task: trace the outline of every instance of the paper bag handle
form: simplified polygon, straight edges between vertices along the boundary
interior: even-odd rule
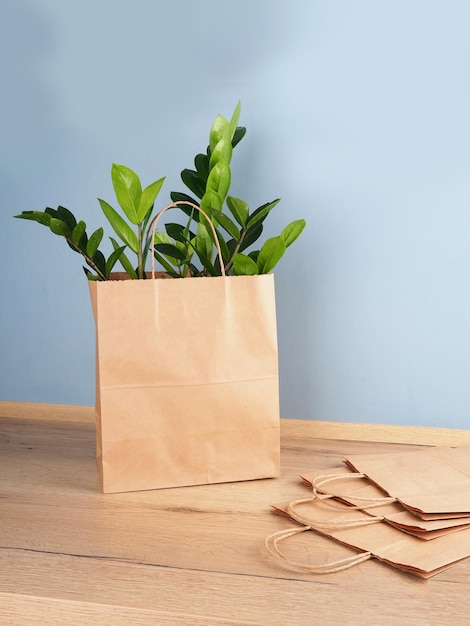
[[[288,504],[287,509],[288,515],[293,519],[313,529],[320,530],[338,530],[355,527],[359,527],[379,522],[383,522],[385,518],[382,516],[368,516],[356,517],[345,520],[332,520],[324,522],[305,517],[298,513],[296,509],[299,504],[312,503],[318,498],[313,497],[296,500]],[[334,507],[346,514],[351,510],[359,509],[357,507],[344,505],[344,508]],[[330,503],[325,503],[329,505]]]
[[[306,526],[299,528],[291,528],[276,532],[269,536],[265,542],[266,547],[272,556],[283,560],[293,567],[309,573],[318,574],[325,574],[332,573],[348,569],[360,563],[372,558],[372,552],[363,552],[356,555],[321,565],[311,565],[292,560],[284,555],[279,549],[278,544],[282,541],[296,534],[306,531],[311,530],[311,526]]]
[[[321,488],[324,484],[338,480],[350,480],[368,478],[366,474],[354,472],[350,474],[338,473],[340,474],[329,474],[316,476],[312,481],[313,497],[323,501],[334,508],[334,504],[330,501],[335,498],[341,498],[345,499],[349,497],[354,500],[367,503],[368,504],[351,505],[347,508],[352,509],[358,509],[362,510],[382,506],[386,504],[397,502],[397,498],[389,496],[379,497],[362,497],[354,495],[348,496],[348,494],[336,494],[328,492]]]
[[[153,252],[155,244],[155,237],[157,225],[162,215],[171,208],[178,208],[179,205],[185,205],[190,206],[198,211],[205,217],[213,233],[215,245],[219,255],[221,271],[221,275],[224,277],[226,276],[221,249],[216,230],[212,222],[206,213],[197,205],[189,201],[174,201],[159,211],[153,219],[148,228],[148,232],[152,228],[152,279],[155,279],[155,256]]]

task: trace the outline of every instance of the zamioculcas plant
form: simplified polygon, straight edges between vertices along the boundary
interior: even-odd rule
[[[165,179],[160,179],[143,189],[138,175],[126,166],[113,164],[111,172],[113,186],[118,203],[127,221],[106,201],[99,199],[101,208],[117,236],[124,245],[119,244],[112,236],[110,239],[114,250],[107,259],[99,247],[105,233],[101,226],[88,237],[85,221],[77,220],[73,213],[60,205],[56,210],[48,207],[43,211],[25,211],[14,217],[35,221],[50,228],[53,233],[64,237],[70,247],[83,256],[88,267],[83,268],[89,280],[107,280],[116,263],[120,261],[130,278],[137,279],[144,278],[146,262],[152,238],[145,235],[146,227],[152,215],[155,201]],[[134,265],[125,253],[127,247],[136,257]]]
[[[290,245],[295,241],[305,227],[305,220],[299,219],[292,222],[277,236],[267,239],[260,248],[245,253],[260,237],[263,231],[263,222],[275,206],[279,203],[279,199],[266,203],[251,212],[246,202],[228,194],[231,182],[231,162],[233,150],[246,133],[246,129],[237,126],[240,113],[240,102],[229,121],[219,114],[216,118],[209,133],[209,143],[205,153],[197,154],[194,160],[195,170],[185,169],[181,172],[182,181],[196,198],[180,192],[171,192],[173,202],[188,203],[179,205],[189,217],[185,227],[174,224],[166,224],[166,233],[157,233],[156,256],[168,273],[174,276],[199,275],[220,275],[222,264],[227,274],[251,275],[268,273],[272,270]],[[216,229],[223,259],[214,258],[214,244],[212,230],[206,226],[205,220],[198,211],[194,211],[192,205],[198,205],[211,220]],[[196,267],[193,262],[194,256],[198,258],[202,267]]]
[[[263,222],[280,199],[266,203],[251,212],[246,202],[228,194],[231,183],[231,162],[233,150],[245,135],[247,129],[237,126],[241,108],[238,103],[230,121],[218,114],[211,128],[206,152],[197,154],[194,160],[195,170],[185,169],[181,172],[182,181],[195,197],[179,192],[172,192],[171,197],[186,214],[185,224],[173,223],[166,224],[164,232],[156,232],[153,253],[170,277],[203,276],[220,276],[223,268],[226,274],[251,275],[268,273],[272,270],[290,245],[295,241],[305,227],[305,220],[299,219],[288,224],[278,236],[267,239],[259,249],[248,250],[260,237],[263,231]],[[111,278],[111,272],[118,260],[131,279],[143,279],[152,239],[150,226],[155,202],[165,179],[161,178],[143,189],[138,175],[127,166],[114,164],[111,171],[112,181],[121,214],[104,200],[99,199],[100,206],[120,242],[110,236],[113,251],[107,259],[99,247],[105,233],[101,227],[88,236],[85,222],[76,219],[71,211],[60,205],[57,209],[47,208],[43,211],[25,211],[14,217],[35,221],[49,228],[53,233],[64,237],[71,248],[84,257],[87,266],[84,270],[89,280],[107,280]],[[214,235],[204,215],[208,216],[214,227],[223,258],[215,253],[216,249]]]

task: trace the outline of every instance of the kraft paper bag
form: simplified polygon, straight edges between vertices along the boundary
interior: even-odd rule
[[[367,520],[368,515],[364,512],[350,509],[347,505],[338,503],[338,509],[334,509],[321,500],[317,500],[314,505],[307,501],[279,504],[274,506],[275,511],[289,517],[303,525],[274,533],[266,539],[266,547],[271,554],[287,563],[290,567],[317,574],[331,573],[349,568],[366,560],[373,558],[392,566],[423,578],[428,578],[439,573],[470,556],[470,529],[445,535],[429,541],[423,541],[380,521],[376,523]],[[345,559],[335,560],[323,565],[316,565],[294,561],[281,552],[279,544],[295,534],[310,530],[355,549],[359,553]],[[363,523],[359,523],[362,515]]]
[[[470,527],[470,517],[462,517],[447,519],[440,519],[424,520],[403,507],[396,499],[388,497],[383,490],[371,482],[362,474],[354,473],[351,467],[343,466],[327,470],[321,470],[314,472],[303,473],[301,477],[308,486],[314,489],[317,498],[332,506],[338,501],[363,511],[374,517],[384,521],[399,529],[422,539],[429,540],[445,534]],[[358,480],[354,480],[357,476]]]
[[[89,283],[96,328],[96,404],[98,468],[103,492],[119,492],[275,477],[279,475],[280,463],[278,363],[274,281],[273,275],[254,276],[196,277],[180,279],[158,277],[140,280],[114,280]]]
[[[451,448],[447,447],[433,447],[408,452],[377,454],[354,455],[346,457],[346,462],[354,471],[365,474],[372,482],[381,487],[387,494],[396,498],[406,508],[424,519],[449,518],[470,515],[470,447]]]

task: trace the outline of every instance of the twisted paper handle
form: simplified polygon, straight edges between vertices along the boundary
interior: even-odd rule
[[[289,559],[279,549],[278,544],[282,541],[296,534],[306,531],[311,530],[311,526],[305,526],[301,528],[293,528],[276,532],[268,537],[265,542],[266,547],[271,554],[275,557],[280,558],[285,561],[291,566],[309,573],[320,574],[325,574],[332,573],[348,569],[364,561],[368,560],[373,557],[371,552],[365,552],[342,559],[334,561],[330,563],[322,565],[310,565]]]
[[[384,516],[359,517],[342,520],[333,520],[326,522],[310,519],[302,515],[296,510],[299,505],[313,502],[317,500],[323,502],[329,506],[346,513],[350,510],[363,510],[380,506],[398,501],[392,496],[369,498],[351,496],[352,500],[363,501],[367,504],[345,506],[345,505],[338,506],[334,505],[334,498],[345,498],[345,494],[341,495],[330,493],[321,488],[324,484],[343,479],[356,479],[367,478],[366,474],[355,473],[351,474],[318,475],[312,482],[313,496],[293,501],[287,507],[287,513],[293,519],[305,525],[301,528],[292,528],[274,533],[267,538],[265,542],[266,547],[272,555],[283,560],[293,567],[310,573],[325,574],[344,570],[369,559],[373,556],[371,552],[363,552],[357,555],[322,565],[310,565],[289,559],[279,550],[278,543],[296,534],[309,530],[339,530],[347,528],[363,526],[384,521]]]
[[[221,249],[216,230],[212,222],[206,213],[197,205],[188,201],[176,201],[161,209],[153,219],[148,228],[148,231],[152,230],[152,251],[154,251],[155,240],[155,236],[158,222],[163,214],[170,209],[174,208],[178,208],[179,205],[185,205],[190,206],[205,217],[213,233],[215,245],[219,255],[221,271],[221,275],[224,277],[226,276]],[[152,279],[155,279],[155,256],[152,252]]]

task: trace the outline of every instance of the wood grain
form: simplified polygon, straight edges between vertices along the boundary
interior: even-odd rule
[[[349,570],[326,576],[303,574],[283,567],[268,555],[263,543],[269,533],[290,526],[290,522],[271,513],[271,504],[309,494],[299,479],[299,472],[337,466],[345,454],[411,449],[411,444],[318,438],[308,433],[319,424],[284,419],[282,441],[282,476],[278,479],[122,494],[102,494],[99,490],[95,461],[95,434],[89,408],[34,407],[31,414],[28,407],[0,407],[0,599],[0,624],[54,624],[75,625],[86,624],[281,624],[292,625],[327,624],[454,625],[467,624],[470,605],[470,564],[467,560],[426,582],[372,560]],[[292,558],[307,558],[324,563],[350,553],[348,549],[312,533],[304,533],[285,546]]]

